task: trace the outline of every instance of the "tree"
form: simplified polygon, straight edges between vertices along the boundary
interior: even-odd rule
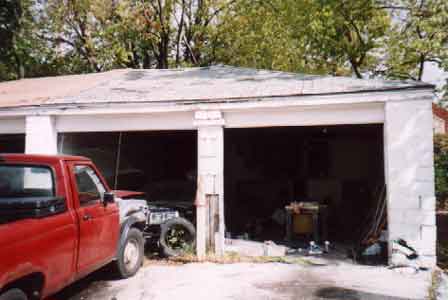
[[[31,19],[30,14],[30,9],[32,4],[30,1],[8,0],[0,0],[0,25],[0,39],[2,42],[0,46],[0,78],[5,80],[12,79],[23,78],[25,75],[25,66],[32,58],[29,51],[32,49],[31,44],[32,37],[30,34],[30,23]]]
[[[101,0],[97,1],[85,0],[49,0],[44,5],[41,12],[41,28],[40,37],[44,40],[48,41],[51,45],[64,55],[67,60],[67,64],[72,63],[76,65],[75,69],[79,71],[100,71],[105,69],[107,65],[112,64],[108,45],[104,43],[104,26],[107,22],[110,16],[114,6],[114,1],[110,0]]]
[[[20,78],[21,77],[20,62],[14,51],[16,36],[20,30],[20,20],[22,13],[22,8],[18,0],[0,0],[0,25],[0,39],[2,42],[0,45],[0,77],[7,79],[15,75]],[[19,65],[16,64],[19,61]]]
[[[435,182],[437,202],[439,208],[447,209],[448,201],[448,163],[448,135],[436,135],[434,138],[434,156],[435,178]]]
[[[448,2],[445,0],[400,0],[395,3],[395,5],[388,7],[394,17],[395,21],[388,34],[387,60],[385,68],[385,73],[388,77],[404,79],[411,79],[421,81],[423,75],[426,62],[435,62],[441,67],[448,54]]]
[[[335,0],[320,1],[300,0],[284,0],[254,1],[244,0],[238,2],[233,10],[228,11],[225,19],[219,29],[219,42],[218,59],[238,65],[242,64],[247,66],[322,74],[348,75],[352,73],[361,78],[365,72],[374,70],[379,62],[377,52],[382,48],[382,40],[391,20],[386,11],[377,8],[374,0],[347,0],[343,1]]]
[[[179,26],[178,29],[178,39],[177,49],[183,48],[185,63],[192,65],[208,65],[216,61],[215,51],[217,44],[217,27],[224,22],[223,17],[227,12],[233,11],[234,7],[239,1],[235,0],[182,0],[180,21],[175,20]]]
[[[284,8],[281,0],[265,1],[255,1],[243,0],[234,4],[233,9],[225,12],[220,23],[215,28],[213,33],[214,41],[210,48],[214,60],[222,63],[240,66],[291,71],[304,70],[304,65],[303,54],[305,50],[300,39],[294,39],[292,28],[286,19],[282,18],[282,9]]]
[[[217,63],[224,63],[232,65],[316,74],[351,75],[360,78],[372,76],[421,80],[425,62],[435,62],[441,66],[448,61],[448,2],[441,0],[398,0],[392,1],[368,0],[136,0],[0,0],[0,22],[5,25],[0,28],[0,79],[14,79],[24,75],[31,76],[103,71],[118,67],[143,68],[163,68],[185,66],[204,66]]]
[[[385,10],[378,9],[376,1],[372,0],[330,0],[328,1],[312,1],[314,14],[310,16],[309,25],[309,32],[307,36],[309,40],[309,47],[313,53],[312,57],[317,58],[321,64],[328,62],[333,66],[330,70],[337,74],[339,69],[349,66],[353,74],[358,78],[363,78],[363,73],[372,73],[377,67],[380,62],[380,52],[383,47],[384,36],[390,23],[390,17]]]
[[[446,81],[445,79],[445,84],[439,89],[439,93],[440,95],[438,99],[438,104],[446,108],[446,106],[448,102],[448,78]]]
[[[55,59],[53,49],[44,41],[38,38],[38,34],[39,28],[36,21],[39,17],[37,13],[37,3],[33,0],[0,0],[0,41],[3,41],[0,45],[0,80],[6,80],[17,79],[25,77],[41,76],[58,74],[58,70],[62,62]]]
[[[216,25],[217,17],[234,1],[230,0],[124,0],[120,1],[112,0],[65,0],[61,1],[49,0],[41,11],[44,31],[41,37],[50,42],[70,59],[68,63],[82,71],[103,71],[114,67],[153,68],[167,68],[171,66],[190,65],[201,65],[210,63],[206,49],[208,45],[210,28]]]

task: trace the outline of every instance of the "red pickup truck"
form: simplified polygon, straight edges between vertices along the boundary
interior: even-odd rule
[[[93,163],[86,158],[73,156],[53,156],[0,154],[0,300],[14,300],[41,299],[55,293],[76,280],[113,261],[119,275],[124,278],[134,275],[142,265],[144,241],[141,227],[128,225],[125,229],[119,222],[119,211],[114,194],[121,196],[111,190]]]

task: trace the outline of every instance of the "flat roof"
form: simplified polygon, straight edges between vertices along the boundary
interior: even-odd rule
[[[374,79],[359,79],[347,77],[323,76],[224,66],[213,66],[209,67],[168,69],[119,69],[101,73],[48,77],[25,79],[0,83],[0,108],[66,105],[120,103],[198,103],[228,100],[255,99],[308,95],[321,95],[349,93],[394,91],[409,89],[434,89],[433,85],[421,82]]]

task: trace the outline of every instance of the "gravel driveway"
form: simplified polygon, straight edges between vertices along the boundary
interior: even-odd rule
[[[87,300],[91,299],[100,300],[156,299],[160,300],[191,299],[199,300],[224,299],[244,300],[251,299],[322,299],[371,300],[388,299],[392,300],[409,299],[425,299],[431,280],[430,272],[420,272],[416,274],[401,274],[383,267],[373,267],[353,265],[323,266],[307,266],[295,264],[269,263],[259,264],[249,263],[227,264],[199,263],[192,263],[183,265],[150,265],[143,267],[135,277],[125,280],[115,280],[110,277],[110,272],[105,270],[95,273],[70,287],[50,300]]]

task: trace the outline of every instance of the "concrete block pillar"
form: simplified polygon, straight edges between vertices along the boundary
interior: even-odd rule
[[[218,197],[219,219],[218,232],[216,233],[214,243],[216,249],[210,249],[218,255],[222,254],[224,247],[224,233],[225,231],[224,218],[224,120],[220,111],[197,111],[195,114],[195,125],[198,129],[198,187],[196,203],[197,207],[197,254],[199,258],[203,258],[206,254],[207,236],[209,236],[208,220],[207,199],[207,195],[215,195]]]
[[[386,102],[385,107],[384,142],[385,152],[385,173],[387,188],[388,219],[389,241],[399,238],[403,238],[416,249],[427,266],[431,267],[436,264],[436,242],[435,197],[433,155],[433,127],[432,104],[430,99],[423,99],[419,101]]]
[[[25,152],[28,154],[57,154],[57,131],[55,127],[54,117],[45,115],[43,116],[26,116],[26,131]]]

